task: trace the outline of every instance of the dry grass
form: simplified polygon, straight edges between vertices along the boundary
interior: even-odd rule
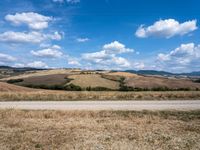
[[[93,87],[91,88],[96,87],[104,87],[110,89],[119,89],[119,82],[109,80],[101,77],[101,75],[97,74],[81,74],[79,75],[72,75],[68,76],[68,78],[73,79],[75,79],[68,83],[69,84],[71,83],[75,85],[80,86],[82,88]]]
[[[117,76],[130,77],[136,77],[140,75],[138,75],[133,73],[123,72],[113,72],[105,74],[108,75]]]
[[[33,150],[37,149],[41,150],[58,149],[63,150],[71,149],[69,150],[78,149],[105,149],[128,150],[136,149],[137,150],[155,150],[159,149],[166,150],[195,150],[200,149],[200,111],[194,112],[119,112],[121,111],[113,112],[109,111],[97,112],[70,111],[66,112],[62,111],[34,111],[12,110],[0,110],[0,146],[1,150],[22,150],[26,149]]]
[[[200,99],[200,91],[180,91],[160,92],[123,92],[113,91],[107,92],[81,91],[61,91],[41,90],[42,91],[36,90],[38,91],[28,92],[0,92],[0,101],[21,101],[25,100],[30,101],[63,101],[84,100],[179,100],[177,99],[184,100],[196,100]]]
[[[2,82],[0,82],[0,93],[5,92],[26,92],[37,91],[37,90],[29,88],[18,86],[6,83]]]

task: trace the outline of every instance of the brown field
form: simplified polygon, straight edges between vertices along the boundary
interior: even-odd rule
[[[63,85],[68,81],[65,79],[66,75],[67,74],[54,74],[50,75],[36,76],[25,78],[24,77],[23,82],[20,82],[16,84],[18,85],[24,85],[22,86],[31,85]]]
[[[101,75],[97,74],[81,74],[79,75],[72,75],[68,76],[68,78],[73,79],[75,79],[68,83],[68,84],[72,83],[72,84],[82,87],[80,88],[95,87],[104,87],[110,89],[119,89],[119,82],[109,80],[101,77]]]
[[[199,83],[195,83],[187,79],[171,79],[160,77],[142,76],[137,76],[139,77],[130,78],[126,78],[125,81],[125,85],[133,87],[147,88],[149,89],[159,87],[168,87],[170,89],[176,89],[185,88],[196,89],[196,88],[200,89],[200,85]]]
[[[53,70],[46,70],[36,71],[32,73],[27,73],[19,75],[6,78],[0,79],[2,81],[6,81],[12,79],[22,79],[31,77],[35,77],[48,75],[63,74],[73,74],[72,70],[62,69],[55,69]]]
[[[199,100],[200,98],[200,91],[179,91],[157,92],[153,91],[139,92],[129,92],[109,91],[97,91],[99,92],[91,91],[67,91],[39,90],[35,90],[35,91],[31,89],[31,91],[16,92],[10,91],[12,92],[0,92],[0,101],[52,101],[66,101],[87,100],[137,100]]]
[[[126,86],[136,88],[147,89],[162,88],[177,89],[189,89],[193,90],[200,89],[200,84],[194,82],[189,79],[184,79],[168,78],[160,76],[147,76],[139,75],[131,73],[121,72],[111,72],[113,73],[102,74],[102,77],[107,79],[116,81],[120,81],[120,77],[125,77],[124,84]]]
[[[145,111],[141,112],[123,111],[102,111],[98,112],[80,111],[36,111],[14,110],[0,110],[0,144],[1,150],[22,150],[26,149],[33,150],[37,149],[41,150],[58,149],[71,149],[69,150],[78,149],[104,149],[129,150],[133,149],[140,150],[155,150],[159,149],[166,150],[195,150],[200,149],[200,111],[188,112],[151,112]]]
[[[135,77],[129,77],[124,80],[126,86],[134,87],[145,88],[151,89],[154,88],[162,87],[166,87],[170,89],[176,89],[185,88],[196,89],[196,88],[200,89],[200,85],[199,83],[195,83],[188,79],[170,79],[162,77],[158,77],[146,76],[139,75]]]

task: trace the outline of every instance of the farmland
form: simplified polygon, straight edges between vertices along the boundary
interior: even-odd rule
[[[2,78],[0,84],[0,101],[8,101],[12,100],[16,101],[27,100],[46,100],[53,101],[78,100],[165,100],[182,99],[180,100],[189,99],[200,99],[200,94],[199,90],[200,88],[200,84],[194,81],[189,78],[169,78],[161,76],[155,76],[141,75],[132,73],[122,72],[100,71],[102,72],[92,71],[87,71],[59,69],[53,70],[40,70],[33,73],[25,73],[20,75],[12,76],[8,78]],[[12,84],[5,83],[7,82],[12,83]]]
[[[159,76],[141,75],[132,73],[122,72],[113,72],[109,71],[105,72],[105,71],[100,72],[94,71],[87,71],[74,70],[56,69],[54,70],[45,70],[37,71],[33,73],[27,73],[10,77],[0,79],[2,82],[6,82],[11,83],[22,86],[37,88],[49,89],[66,90],[70,91],[79,90],[87,90],[91,91],[96,90],[106,91],[104,90],[129,91],[153,91],[166,90],[164,91],[173,90],[200,90],[200,84],[189,78],[185,78],[169,77]]]

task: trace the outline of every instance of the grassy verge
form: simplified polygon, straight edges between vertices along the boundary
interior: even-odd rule
[[[141,92],[129,92],[109,91],[104,92],[100,91],[96,92],[92,91],[59,91],[43,90],[41,91],[37,90],[39,91],[27,92],[0,92],[0,101],[18,101],[27,100],[31,101],[34,100],[42,101],[40,100],[46,101],[46,100],[51,101],[55,101],[76,100],[179,100],[177,99],[184,100],[191,100],[200,99],[200,91],[165,91],[155,92],[151,91]]]
[[[200,111],[182,112],[174,112],[172,111],[168,112],[164,111],[160,112],[142,111],[144,112],[124,111],[67,111],[35,111],[15,110],[12,109],[8,110],[0,110],[0,145],[1,149],[17,150],[30,149],[30,150],[39,149],[45,150],[52,149],[118,149],[122,150],[133,149],[161,149],[168,150],[179,149],[183,150],[194,149],[200,149]]]

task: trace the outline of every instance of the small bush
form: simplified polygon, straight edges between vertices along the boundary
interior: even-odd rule
[[[61,85],[43,85],[45,84],[40,85],[26,84],[28,85],[23,85],[23,86],[31,88],[44,89],[57,90],[64,90],[64,87]]]
[[[23,82],[23,79],[11,79],[6,82],[12,84],[15,83]]]
[[[91,88],[91,91],[111,91],[111,89],[104,87],[95,87]]]
[[[200,79],[198,79],[193,82],[195,82],[200,83]]]
[[[71,84],[65,86],[64,88],[65,90],[74,91],[81,91],[82,90],[80,86],[75,85],[71,83]]]

